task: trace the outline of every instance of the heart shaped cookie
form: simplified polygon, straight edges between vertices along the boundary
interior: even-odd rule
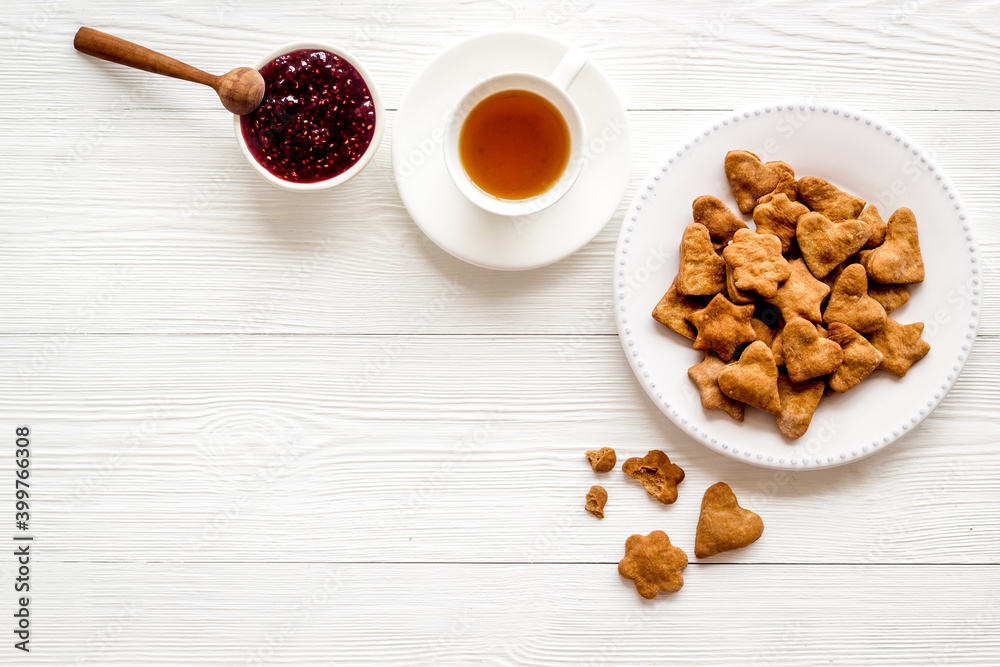
[[[744,350],[738,362],[728,365],[720,372],[718,380],[720,390],[728,397],[776,415],[780,408],[780,402],[777,385],[778,371],[771,351],[763,341],[755,341]]]
[[[762,534],[764,526],[761,517],[755,513],[740,507],[733,491],[727,484],[720,482],[708,488],[703,497],[700,514],[696,530],[695,554],[697,558],[706,558],[719,553],[744,547],[756,541]]]
[[[797,384],[793,383],[787,376],[781,375],[778,379],[778,386],[781,408],[776,420],[779,429],[786,438],[797,439],[806,433],[811,422],[811,418],[823,396],[826,384],[822,379],[812,380]]]
[[[747,228],[746,223],[730,210],[726,204],[714,196],[707,195],[696,198],[692,205],[693,222],[705,225],[708,229],[713,241],[728,243],[737,230]]]
[[[716,252],[713,246],[708,229],[704,225],[693,223],[685,227],[680,246],[679,270],[675,282],[675,286],[678,294],[688,296],[717,294],[725,290],[725,275],[726,265],[724,261]]]
[[[842,262],[861,248],[867,240],[870,230],[868,224],[859,220],[851,219],[835,222],[818,212],[811,212],[801,216],[797,222],[796,235],[803,258],[811,271],[816,278],[822,278]]]
[[[871,333],[879,329],[885,324],[887,316],[885,310],[880,303],[868,295],[868,284],[867,275],[863,266],[859,264],[851,264],[844,269],[834,284],[827,307],[823,314],[823,321],[828,324],[835,322],[840,322],[860,333]]]
[[[824,179],[816,177],[808,176],[798,180],[797,187],[800,199],[813,211],[820,213],[832,220],[837,221],[849,219],[856,219],[862,211],[866,202],[862,199],[840,190]]]
[[[791,166],[784,162],[778,161],[763,163],[757,155],[748,151],[734,150],[727,153],[724,163],[725,172],[737,202],[739,210],[745,214],[751,213],[756,205],[759,198],[774,191],[783,177],[787,175],[794,178],[794,171]]]
[[[916,218],[910,209],[903,207],[894,212],[887,223],[885,240],[878,248],[861,252],[861,261],[871,278],[879,283],[896,284],[916,283],[924,281],[924,265],[920,249]]]
[[[829,338],[839,344],[844,352],[844,361],[829,378],[828,384],[833,391],[842,393],[847,391],[858,384],[874,371],[882,363],[883,355],[860,334],[846,325],[835,321],[830,326],[828,332]]]
[[[781,333],[783,358],[791,381],[797,383],[834,372],[843,361],[843,351],[837,343],[826,338],[820,337],[814,324],[802,318],[796,318],[786,324]]]

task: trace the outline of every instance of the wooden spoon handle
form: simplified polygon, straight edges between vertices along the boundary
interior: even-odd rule
[[[150,72],[201,84],[214,88],[218,85],[218,77],[152,50],[106,33],[86,27],[81,27],[75,36],[74,47],[79,51],[101,59]]]

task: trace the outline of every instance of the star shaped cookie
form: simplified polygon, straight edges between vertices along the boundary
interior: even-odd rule
[[[707,306],[690,314],[687,319],[697,328],[697,334],[693,346],[697,350],[713,350],[725,361],[731,360],[736,350],[740,345],[757,339],[750,322],[754,312],[753,304],[737,306],[718,293]]]

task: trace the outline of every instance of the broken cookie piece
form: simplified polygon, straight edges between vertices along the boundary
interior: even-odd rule
[[[677,485],[684,479],[684,471],[678,466],[670,462],[669,457],[663,452],[659,450],[652,450],[644,457],[636,457],[626,460],[622,467],[623,472],[643,484],[648,494],[665,504],[671,504],[676,501],[678,493]]]
[[[605,489],[599,485],[593,485],[586,495],[585,504],[585,509],[598,518],[604,519],[604,508],[608,499],[608,495]]]
[[[613,448],[607,447],[603,447],[598,450],[591,450],[586,452],[586,457],[590,463],[593,470],[597,473],[606,473],[614,469],[616,462],[616,454]]]

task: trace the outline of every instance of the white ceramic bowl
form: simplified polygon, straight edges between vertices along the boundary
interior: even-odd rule
[[[362,171],[371,160],[377,150],[384,132],[385,124],[385,113],[379,92],[371,75],[357,59],[345,49],[332,44],[313,41],[304,41],[287,44],[274,50],[262,58],[254,67],[258,70],[276,58],[296,50],[306,49],[323,50],[336,54],[350,64],[359,72],[369,89],[376,114],[374,132],[370,143],[363,155],[350,168],[334,177],[320,181],[305,183],[292,182],[281,178],[267,170],[252,154],[243,135],[241,124],[241,116],[233,115],[236,139],[242,153],[253,168],[269,182],[284,189],[300,191],[313,191],[331,188],[343,184]]]

